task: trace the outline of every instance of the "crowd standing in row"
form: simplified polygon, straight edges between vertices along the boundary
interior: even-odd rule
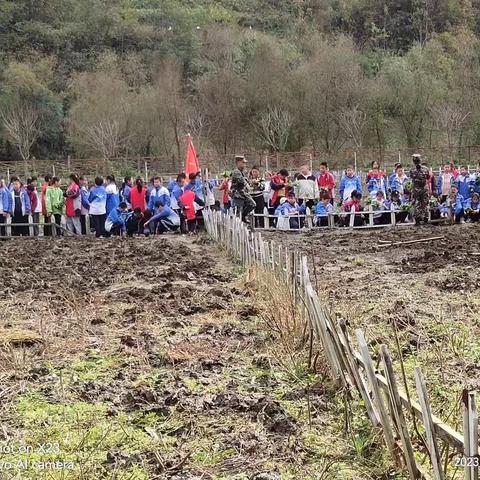
[[[211,203],[213,186],[212,182],[206,182],[207,190],[198,173],[187,176],[182,173],[164,187],[161,177],[153,177],[148,185],[140,177],[134,181],[129,177],[125,177],[119,189],[114,176],[98,177],[90,184],[85,177],[79,177],[74,174],[70,175],[66,186],[61,186],[60,178],[46,174],[43,184],[39,187],[37,177],[28,178],[24,185],[18,177],[12,177],[8,185],[0,178],[0,236],[5,236],[7,219],[11,217],[12,236],[30,236],[29,215],[33,220],[33,235],[39,235],[40,216],[43,216],[43,235],[52,236],[52,225],[57,236],[62,234],[61,222],[64,216],[67,230],[79,235],[86,235],[88,227],[99,237],[121,234],[133,235],[181,231],[184,233],[195,234],[197,230],[197,212],[205,206],[205,198]]]
[[[254,167],[247,176],[246,170],[247,160],[242,156],[236,157],[236,169],[232,174],[225,172],[225,180],[220,188],[224,190],[223,207],[235,206],[244,219],[252,212],[261,215],[267,207],[278,227],[287,219],[289,228],[300,228],[300,216],[305,214],[308,208],[315,218],[316,226],[328,226],[328,215],[333,215],[338,225],[350,224],[348,212],[364,212],[369,207],[373,210],[374,224],[388,224],[391,220],[391,210],[396,211],[396,223],[405,222],[410,216],[418,223],[427,222],[429,218],[451,217],[457,223],[479,220],[480,192],[480,169],[471,174],[465,165],[457,169],[452,163],[445,164],[436,179],[433,171],[422,163],[420,155],[412,156],[413,164],[407,175],[402,164],[398,163],[390,174],[384,173],[377,162],[373,162],[364,182],[351,165],[347,168],[338,185],[334,176],[329,170],[327,162],[323,162],[318,173],[314,175],[306,164],[295,174],[291,176],[288,171],[283,169],[265,179],[261,179],[259,169]],[[354,217],[354,226],[361,226],[367,218],[357,213]],[[257,226],[263,227],[263,217],[256,217]]]
[[[430,218],[450,217],[458,223],[480,220],[480,171],[471,174],[465,165],[458,169],[452,164],[445,164],[437,178],[422,162],[419,155],[414,155],[412,167],[407,175],[402,164],[397,164],[390,174],[384,173],[377,162],[373,162],[364,183],[351,165],[346,169],[338,184],[325,161],[316,175],[304,164],[294,176],[283,168],[277,173],[262,175],[259,168],[253,166],[247,174],[247,161],[244,156],[236,156],[234,172],[224,172],[222,181],[211,180],[203,181],[200,173],[180,174],[165,186],[158,175],[147,184],[140,178],[125,177],[120,187],[113,175],[95,178],[91,184],[85,177],[70,175],[67,185],[62,186],[59,178],[46,175],[41,187],[36,177],[28,178],[24,185],[18,177],[12,177],[8,185],[0,178],[0,236],[5,235],[6,218],[11,217],[12,236],[29,236],[29,215],[33,221],[33,235],[39,235],[40,215],[45,225],[43,231],[46,236],[52,235],[52,224],[56,234],[61,235],[61,223],[64,216],[67,230],[77,234],[86,234],[89,227],[99,237],[116,234],[143,235],[173,231],[196,234],[200,210],[206,206],[226,210],[234,207],[244,221],[251,212],[258,215],[255,219],[256,227],[263,227],[266,208],[279,229],[287,222],[286,228],[299,228],[304,223],[300,216],[309,210],[314,216],[316,226],[327,226],[329,214],[340,225],[349,223],[348,213],[354,212],[354,225],[361,226],[366,218],[357,212],[365,212],[367,205],[373,210],[374,224],[390,224],[391,210],[395,211],[397,224],[412,216],[418,224]],[[215,190],[221,194],[221,201],[216,203]]]

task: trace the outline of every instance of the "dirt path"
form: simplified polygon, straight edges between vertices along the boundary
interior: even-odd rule
[[[384,463],[364,419],[351,419],[363,436],[349,438],[342,431],[346,412],[342,400],[326,380],[303,369],[292,377],[271,355],[272,337],[268,334],[238,268],[225,259],[217,247],[202,237],[195,240],[173,237],[157,239],[108,240],[74,239],[7,241],[0,245],[1,310],[0,386],[2,390],[0,442],[0,478],[51,479],[189,479],[258,480],[398,478],[388,475],[389,467]],[[61,468],[48,470],[48,476],[39,473],[42,462],[63,461]],[[37,446],[51,443],[47,453]],[[309,427],[309,405],[313,421]]]

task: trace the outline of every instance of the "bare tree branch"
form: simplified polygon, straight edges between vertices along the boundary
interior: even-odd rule
[[[286,148],[290,134],[290,130],[292,123],[292,118],[289,112],[280,109],[276,107],[269,107],[267,111],[262,113],[259,118],[254,124],[257,134],[268,147],[275,151],[282,151]]]
[[[212,129],[212,125],[207,116],[207,115],[202,112],[193,112],[188,114],[185,120],[185,131],[190,132],[193,137],[196,141],[197,145],[199,146],[203,144],[205,137],[207,140],[210,136]]]
[[[13,105],[6,111],[0,113],[4,128],[8,136],[18,149],[22,159],[26,161],[30,158],[31,149],[37,140],[41,132],[39,125],[39,113],[37,109],[31,105],[21,102]]]
[[[455,136],[462,130],[467,120],[472,115],[470,111],[466,111],[460,106],[445,102],[431,108],[431,113],[433,118],[433,122],[437,130],[438,130],[446,136],[447,144],[450,148],[453,145]]]
[[[353,142],[355,147],[360,148],[363,144],[363,140],[367,123],[367,115],[355,105],[352,109],[343,108],[336,115],[339,125],[345,136]]]
[[[121,147],[125,145],[129,137],[122,136],[121,128],[119,124],[116,120],[102,120],[95,124],[79,129],[79,133],[81,134],[83,143],[85,144],[102,155],[104,159],[114,158]]]

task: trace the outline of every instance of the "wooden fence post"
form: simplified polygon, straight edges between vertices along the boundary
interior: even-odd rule
[[[388,413],[380,387],[376,378],[373,363],[363,332],[360,328],[356,330],[356,335],[368,380],[372,391],[372,396],[378,411],[381,425],[384,435],[386,444],[391,453],[393,458],[398,461],[397,448],[393,431]]]
[[[350,212],[351,212],[350,216],[349,223],[350,228],[353,228],[355,223],[355,206],[352,205]]]
[[[328,212],[327,216],[328,220],[328,227],[329,229],[333,229],[335,226],[335,217],[333,213],[332,212]]]
[[[264,220],[263,227],[265,229],[270,229],[270,223],[269,212],[267,207],[264,207],[263,214],[264,215],[263,220]]]
[[[371,204],[368,206],[369,218],[369,226],[372,227],[373,227],[374,223],[373,210],[373,208]]]
[[[343,320],[339,320],[338,325],[339,328],[338,333],[345,349],[345,363],[352,379],[365,404],[365,407],[372,423],[375,427],[379,427],[380,421],[379,416],[368,391],[366,383],[359,369],[354,357],[348,336],[345,321]]]
[[[313,215],[311,209],[307,207],[306,210],[305,225],[310,231],[313,227]]]
[[[394,226],[396,225],[396,215],[395,208],[392,202],[391,209],[391,225]]]
[[[415,458],[403,408],[411,410],[411,414],[422,421],[427,433],[428,449],[432,463],[435,480],[445,480],[445,473],[442,468],[437,441],[437,436],[460,451],[463,447],[467,463],[465,470],[465,480],[478,480],[478,468],[472,459],[478,459],[478,421],[475,402],[475,394],[465,392],[462,402],[464,406],[464,438],[432,414],[421,369],[415,369],[415,379],[420,405],[398,388],[389,351],[385,345],[380,346],[380,355],[385,371],[384,376],[376,371],[363,332],[356,330],[360,353],[353,349],[344,321],[334,323],[329,312],[322,304],[311,282],[307,257],[274,242],[264,240],[259,232],[251,232],[238,216],[206,209],[203,213],[206,231],[235,258],[246,266],[258,265],[272,271],[279,280],[287,282],[297,307],[302,310],[302,318],[309,319],[311,329],[323,347],[326,358],[336,382],[344,385],[348,388],[355,386],[364,401],[369,418],[375,426],[381,425],[387,446],[398,463],[404,458],[409,477],[415,480],[427,476],[421,472]],[[350,224],[356,212],[350,211]],[[56,227],[52,224],[52,234],[56,234]],[[396,431],[402,443],[397,442]]]
[[[405,459],[407,469],[411,479],[419,479],[421,476],[416,463],[412,444],[409,435],[405,418],[403,413],[401,400],[395,378],[390,354],[386,345],[382,344],[380,347],[380,352],[385,371],[385,375],[388,385],[389,398],[393,413],[395,417],[397,427],[402,443],[403,452]]]
[[[270,244],[271,258],[272,270],[274,273],[275,269],[275,245],[273,241],[271,241]]]
[[[470,448],[470,456],[476,458],[474,459],[479,459],[478,440],[478,415],[476,405],[476,400],[474,392],[469,392],[468,395],[469,426]],[[472,480],[478,480],[479,466],[474,460],[471,467],[471,476]]]
[[[439,453],[437,440],[433,422],[431,408],[423,375],[419,367],[415,367],[415,373],[414,371],[416,388],[420,405],[422,410],[423,422],[426,432],[429,454],[432,465],[434,478],[436,480],[444,480],[444,475],[441,462],[441,458]]]
[[[476,408],[476,401],[474,392],[469,392],[464,389],[462,396],[464,441],[464,457],[463,461],[465,462],[464,473],[465,480],[478,480],[478,464],[474,464],[478,461],[478,416]]]

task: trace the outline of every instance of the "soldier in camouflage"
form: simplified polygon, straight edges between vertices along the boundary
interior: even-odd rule
[[[429,196],[427,183],[429,178],[429,171],[425,166],[421,164],[421,156],[418,154],[413,154],[413,166],[409,175],[413,185],[412,191],[413,205],[413,215],[416,225],[420,225],[422,222],[427,224],[429,215]]]
[[[232,206],[237,210],[237,215],[241,215],[242,220],[245,221],[247,215],[253,211],[256,205],[256,204],[249,192],[251,188],[249,184],[248,179],[245,173],[245,169],[247,161],[244,156],[235,156],[236,167],[232,174],[230,194],[232,199]]]

